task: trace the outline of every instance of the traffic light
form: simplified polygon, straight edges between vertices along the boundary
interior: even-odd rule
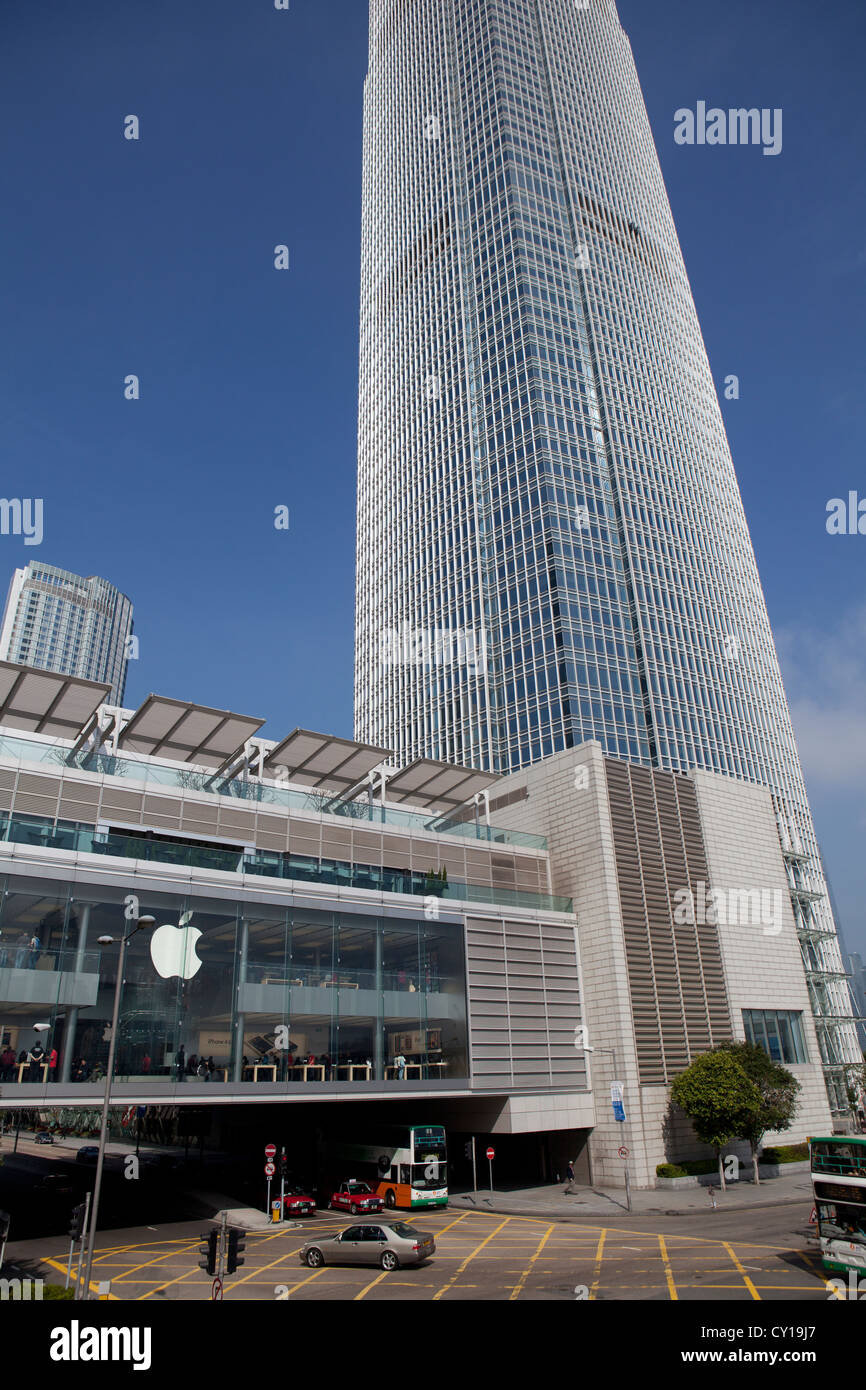
[[[81,1239],[83,1233],[86,1207],[83,1202],[73,1209],[70,1219],[70,1223],[68,1232],[69,1236],[72,1241],[77,1241]]]
[[[230,1229],[228,1233],[228,1245],[226,1271],[229,1275],[235,1272],[237,1268],[245,1263],[242,1253],[245,1249],[245,1243],[242,1232],[236,1229]]]
[[[205,1243],[199,1246],[199,1253],[206,1258],[199,1260],[199,1267],[206,1270],[209,1275],[214,1275],[216,1271],[217,1259],[217,1252],[219,1240],[219,1229],[215,1227],[208,1232],[200,1233]]]
[[[279,1157],[279,1173],[282,1180],[287,1176],[288,1164],[287,1156],[285,1150],[282,1150]]]
[[[471,1140],[466,1142],[464,1150],[466,1158],[471,1161],[473,1157],[474,1147],[474,1141]]]

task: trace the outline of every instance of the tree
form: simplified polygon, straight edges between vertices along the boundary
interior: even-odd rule
[[[697,1138],[714,1149],[717,1157],[721,1189],[726,1189],[721,1152],[733,1138],[742,1136],[747,1128],[755,1123],[761,1107],[761,1095],[736,1058],[728,1052],[717,1050],[700,1055],[686,1070],[674,1078],[671,1091],[672,1099],[684,1112],[690,1120]]]
[[[759,1185],[758,1154],[764,1135],[769,1131],[781,1131],[789,1129],[797,1110],[797,1097],[801,1085],[788,1070],[775,1061],[761,1048],[748,1042],[723,1044],[719,1051],[733,1057],[758,1090],[761,1100],[760,1110],[739,1132],[739,1136],[749,1142],[754,1172],[754,1182]]]
[[[423,887],[424,895],[429,896],[442,896],[448,885],[447,870],[444,866],[440,871],[427,870]]]

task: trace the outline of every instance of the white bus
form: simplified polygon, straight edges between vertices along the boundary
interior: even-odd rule
[[[365,1180],[389,1208],[414,1209],[448,1206],[446,1134],[444,1127],[435,1125],[407,1125],[403,1126],[384,1126],[351,1142],[321,1140],[319,1147],[319,1187],[328,1186],[332,1192],[349,1176]]]

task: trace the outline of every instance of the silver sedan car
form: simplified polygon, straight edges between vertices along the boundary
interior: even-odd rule
[[[333,1236],[309,1241],[299,1251],[301,1262],[312,1268],[339,1263],[379,1265],[383,1270],[394,1270],[400,1267],[420,1264],[435,1252],[435,1240],[404,1221],[392,1221],[387,1223],[353,1224]]]

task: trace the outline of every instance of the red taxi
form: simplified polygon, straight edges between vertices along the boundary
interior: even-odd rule
[[[289,1216],[296,1217],[314,1215],[316,1208],[315,1198],[302,1186],[287,1185],[283,1198],[283,1204],[284,1218]]]
[[[349,1211],[353,1215],[369,1212],[380,1212],[384,1206],[384,1202],[366,1182],[350,1180],[342,1183],[337,1191],[332,1194],[329,1204],[329,1208]]]

